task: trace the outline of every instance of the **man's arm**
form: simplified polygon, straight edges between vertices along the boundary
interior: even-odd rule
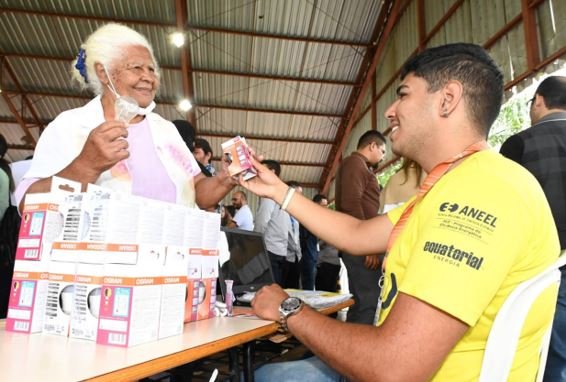
[[[390,313],[381,327],[375,327],[367,325],[345,323],[327,317],[307,307],[287,320],[291,333],[295,336],[325,362],[349,379],[367,381],[426,381],[431,379],[449,353],[469,328],[465,323],[409,295],[400,293]],[[255,313],[260,317],[271,320],[279,320],[278,307],[287,294],[274,284],[257,292],[252,304]]]
[[[275,204],[272,200],[264,198],[260,200],[259,206],[256,215],[254,223],[254,231],[258,232],[263,233],[265,232],[269,221],[271,219],[271,215],[274,208],[277,208]]]
[[[340,186],[342,191],[340,195],[340,200],[336,202],[340,205],[341,211],[359,219],[366,219],[362,206],[362,197],[364,193],[366,185],[366,177],[367,169],[361,159],[356,157],[348,157],[342,162],[340,170]]]
[[[235,187],[236,183],[224,170],[216,176],[212,177],[206,177],[204,174],[200,173],[194,178],[195,186],[195,197],[197,205],[201,208],[204,209],[215,207],[222,198]]]
[[[238,228],[238,226],[235,222],[234,220],[230,220],[226,223],[226,227],[231,228]]]
[[[508,138],[503,144],[500,149],[500,153],[504,156],[516,162],[517,163],[521,164],[524,150],[524,143],[521,137],[515,135]]]
[[[365,255],[385,252],[389,236],[393,227],[392,223],[386,215],[378,216],[368,220],[360,220],[346,214],[337,212],[317,204],[298,193],[294,193],[286,210],[308,229],[312,234],[339,249],[354,255]],[[289,187],[284,183],[272,172],[253,158],[254,167],[258,170],[258,176],[248,181],[240,181],[241,185],[260,196],[268,197],[280,205],[284,199]],[[261,214],[262,205],[268,200],[262,200],[256,218],[256,231],[263,232],[261,228],[262,222]]]

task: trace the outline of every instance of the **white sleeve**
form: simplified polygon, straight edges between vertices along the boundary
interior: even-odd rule
[[[266,198],[261,198],[259,206],[256,216],[254,226],[254,231],[264,233],[271,218],[272,213],[274,208],[276,207],[276,203],[270,199]]]
[[[23,179],[32,178],[47,178],[56,174],[65,168],[80,154],[90,130],[78,126],[73,117],[75,113],[69,112],[64,112],[49,124],[42,134],[37,144],[32,162]]]

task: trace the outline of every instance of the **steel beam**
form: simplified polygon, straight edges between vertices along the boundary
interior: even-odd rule
[[[184,97],[194,104],[194,90],[192,78],[190,50],[187,41],[183,46],[179,48],[180,52],[182,80]],[[187,23],[187,5],[186,0],[175,0],[176,23],[178,31],[184,31],[185,26]],[[185,117],[191,124],[196,132],[197,130],[195,111],[193,106],[191,110],[187,111]]]
[[[383,15],[390,9],[392,9],[387,19],[383,32],[379,38],[379,42],[371,59],[371,63],[365,73],[366,77],[351,110],[347,110],[349,117],[347,121],[347,125],[341,130],[341,134],[337,134],[337,139],[335,148],[329,156],[327,164],[321,180],[321,187],[322,193],[326,194],[329,188],[332,178],[341,158],[340,154],[343,150],[354,124],[355,117],[359,112],[363,103],[363,99],[371,81],[379,60],[383,52],[387,40],[400,14],[400,3],[393,1],[385,1],[382,9]],[[360,73],[363,73],[364,68],[361,68]]]
[[[371,46],[370,44],[357,41],[336,40],[307,37],[292,36],[258,32],[256,31],[247,31],[207,26],[192,25],[188,25],[187,29],[195,31],[201,31],[214,33],[231,34],[261,38],[266,38],[282,40],[301,42],[316,43],[321,44],[342,45],[367,48]]]

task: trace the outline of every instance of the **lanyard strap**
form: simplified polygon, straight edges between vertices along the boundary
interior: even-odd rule
[[[424,198],[424,197],[442,176],[459,160],[487,148],[487,143],[483,140],[473,144],[451,158],[439,164],[429,173],[420,187],[416,197],[412,201],[406,208],[393,228],[388,240],[387,247],[387,254],[388,254],[397,238],[403,230],[416,204]],[[387,255],[386,256],[383,262],[383,271],[385,271],[385,266],[387,258]]]

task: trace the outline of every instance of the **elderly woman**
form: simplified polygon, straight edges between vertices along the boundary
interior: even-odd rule
[[[130,28],[117,24],[107,24],[94,32],[81,47],[77,59],[73,64],[73,79],[98,95],[85,106],[61,113],[44,131],[38,143],[32,164],[17,192],[18,201],[22,204],[24,194],[49,191],[53,175],[81,182],[84,186],[91,183],[150,198],[192,206],[196,204],[203,209],[213,206],[234,187],[234,182],[224,170],[215,178],[206,178],[172,123],[152,112],[155,106],[154,99],[159,87],[159,69],[151,46],[143,36]],[[128,103],[134,111],[133,118],[126,123],[123,116],[117,114],[116,104],[127,104],[128,98],[138,103]]]

